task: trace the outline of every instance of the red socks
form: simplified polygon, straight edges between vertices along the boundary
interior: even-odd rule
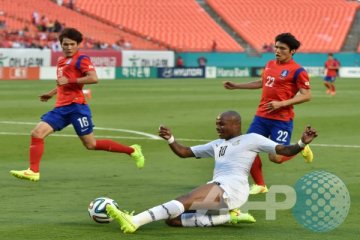
[[[36,138],[32,137],[31,140],[30,150],[29,153],[30,169],[34,172],[39,172],[39,169],[40,161],[44,151],[44,140],[40,138]]]
[[[332,84],[331,87],[331,91],[334,92],[336,91],[335,85]]]
[[[129,155],[134,152],[134,149],[128,146],[123,145],[116,142],[112,140],[103,139],[101,140],[97,140],[95,149],[98,150],[100,150],[112,152],[117,152],[129,154]]]
[[[255,183],[255,184],[265,186],[265,184],[262,172],[262,164],[261,159],[259,155],[257,155],[254,161],[250,170],[251,175]]]

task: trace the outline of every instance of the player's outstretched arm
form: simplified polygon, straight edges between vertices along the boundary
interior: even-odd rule
[[[287,156],[291,156],[295,155],[301,151],[305,146],[306,145],[313,141],[312,140],[318,136],[317,131],[309,126],[307,126],[304,131],[301,138],[298,143],[291,145],[287,146],[283,145],[277,145],[275,149],[277,154]]]
[[[166,127],[161,125],[159,128],[159,136],[166,140],[168,143],[173,152],[180,157],[184,158],[191,157],[195,157],[195,156],[190,147],[185,146],[177,142],[172,134],[170,129]]]
[[[260,80],[256,80],[258,81],[254,81],[245,83],[237,83],[229,81],[224,81],[223,84],[225,88],[230,90],[239,89],[257,89],[262,88],[262,81]]]

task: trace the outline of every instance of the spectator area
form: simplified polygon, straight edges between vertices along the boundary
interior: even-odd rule
[[[59,6],[55,3],[48,0],[33,0],[29,1],[19,0],[0,0],[0,9],[3,13],[2,17],[6,22],[6,28],[11,31],[23,29],[25,27],[29,28],[33,30],[31,19],[32,14],[35,10],[41,15],[39,16],[45,15],[48,19],[53,21],[57,20],[66,26],[78,28],[83,33],[85,37],[99,41],[110,45],[122,39],[130,42],[132,46],[131,49],[164,49],[166,48],[150,41],[125,32],[120,29],[108,25],[62,6]]]
[[[135,33],[158,41],[178,51],[208,51],[212,50],[214,39],[216,42],[216,51],[222,51],[226,52],[231,51],[237,52],[245,50],[211,18],[195,0],[135,0],[100,0],[96,1],[80,0],[76,0],[76,7],[91,14],[102,18]]]
[[[278,33],[285,32],[292,32],[302,43],[299,52],[336,52],[340,51],[345,41],[356,13],[359,4],[353,1],[339,0],[274,0],[270,1],[250,0],[206,0],[206,3],[220,15],[224,20],[227,23],[244,39],[257,50],[261,52],[263,44],[269,44],[274,42],[274,38]]]

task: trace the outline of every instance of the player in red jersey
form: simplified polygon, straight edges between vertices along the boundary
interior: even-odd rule
[[[261,80],[245,83],[236,83],[228,81],[224,82],[224,87],[231,90],[236,89],[258,89],[262,88],[262,96],[254,119],[247,133],[257,133],[269,138],[278,143],[289,146],[293,129],[293,120],[294,116],[293,105],[305,102],[311,100],[310,82],[307,72],[297,63],[293,60],[293,56],[300,46],[300,42],[290,33],[282,33],[275,37],[275,59],[268,62],[265,67]],[[258,154],[251,168],[251,174],[254,180],[255,184],[251,187],[250,194],[264,193],[268,191],[262,173],[262,163]],[[269,159],[276,163],[282,163],[294,157],[289,157],[273,154],[269,154]],[[312,152],[308,145],[301,151],[306,162],[311,162],[313,158]]]
[[[90,150],[101,150],[113,152],[125,153],[131,156],[135,161],[138,168],[143,168],[145,159],[138,144],[127,146],[108,139],[96,139],[93,133],[92,115],[82,91],[84,84],[97,84],[98,78],[95,69],[87,55],[81,55],[78,51],[83,38],[81,33],[77,30],[73,28],[67,28],[60,34],[59,39],[63,50],[64,56],[59,59],[57,65],[57,87],[47,93],[40,95],[40,100],[46,102],[57,94],[55,108],[42,116],[40,121],[31,133],[31,140],[29,158],[30,166],[28,169],[19,171],[15,170],[9,171],[12,175],[18,178],[34,181],[40,180],[39,166],[44,150],[44,139],[55,131],[60,131],[71,123],[77,134],[85,147]]]
[[[326,94],[330,94],[334,96],[336,95],[335,81],[338,74],[339,64],[339,62],[335,60],[332,53],[329,53],[328,55],[328,59],[325,63],[325,71],[324,84],[327,90],[326,89]]]

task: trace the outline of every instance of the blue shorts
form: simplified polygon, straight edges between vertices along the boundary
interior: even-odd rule
[[[331,77],[332,76],[325,76],[324,79],[324,81],[329,82],[335,82],[336,78],[335,76]]]
[[[256,133],[268,138],[280,144],[285,145],[289,145],[290,143],[292,133],[293,129],[293,120],[287,121],[276,120],[264,118],[263,117],[255,116],[253,121],[250,126],[247,132],[248,133]]]
[[[41,118],[42,121],[48,123],[56,132],[61,130],[70,124],[72,124],[78,136],[81,136],[89,134],[93,132],[93,128],[94,126],[92,122],[92,118],[90,108],[85,104],[79,104],[75,103],[61,107],[57,107],[43,115]]]

